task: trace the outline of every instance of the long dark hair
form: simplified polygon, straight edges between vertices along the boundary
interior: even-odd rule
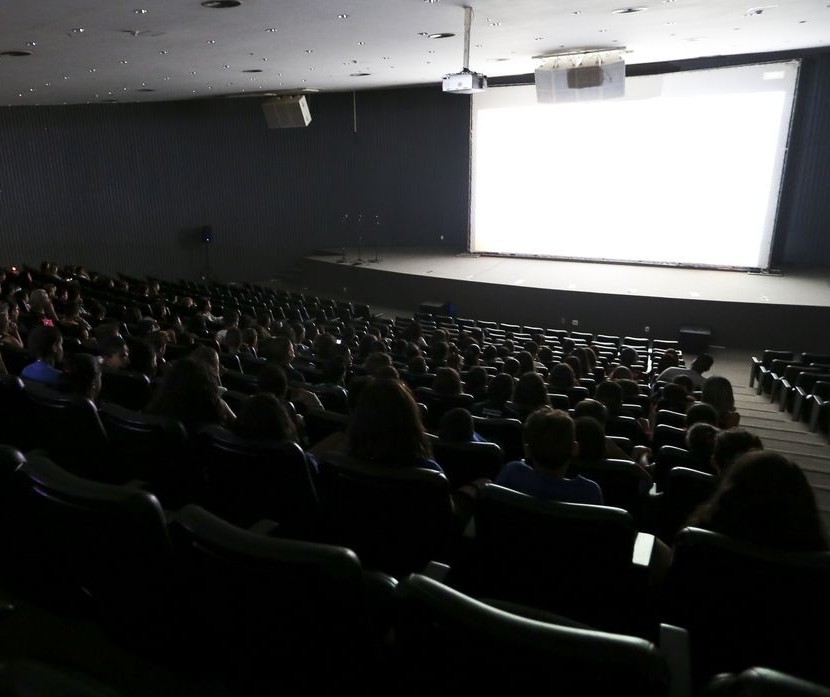
[[[431,459],[431,451],[421,419],[419,408],[408,388],[398,380],[386,379],[371,379],[361,392],[357,405],[352,414],[347,432],[348,452],[356,457],[385,464],[410,464],[420,459]]]
[[[780,454],[768,451],[753,451],[742,456],[729,468],[713,498],[697,510],[689,520],[689,525],[705,528],[763,547],[795,552],[822,551],[828,548],[826,537],[813,492],[802,470],[794,463]]]
[[[223,419],[223,412],[215,380],[205,364],[189,358],[182,358],[174,363],[166,372],[162,383],[146,410],[150,413],[166,416],[180,420],[188,427],[206,423],[221,423]]]

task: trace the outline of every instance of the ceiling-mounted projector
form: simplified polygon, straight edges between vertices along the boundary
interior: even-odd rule
[[[468,69],[463,69],[461,72],[444,76],[443,81],[443,91],[446,92],[462,94],[470,94],[487,89],[487,77],[482,74],[473,72]]]
[[[487,89],[487,77],[483,74],[474,72],[469,69],[470,32],[472,13],[472,7],[465,7],[464,61],[462,70],[457,73],[445,75],[442,84],[443,91],[448,93],[463,94],[470,94]]]

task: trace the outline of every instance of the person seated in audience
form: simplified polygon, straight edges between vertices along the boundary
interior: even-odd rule
[[[620,415],[623,402],[623,392],[618,382],[611,380],[606,380],[597,384],[594,395],[594,398],[605,406],[609,417],[613,418]]]
[[[200,297],[196,303],[196,315],[202,318],[207,325],[217,325],[221,323],[223,318],[215,316],[211,313],[212,308],[210,300],[205,297]]]
[[[480,361],[482,352],[480,346],[476,343],[470,343],[464,350],[463,356],[466,365],[471,368],[475,366],[478,366]]]
[[[703,387],[705,380],[703,373],[709,371],[713,365],[714,361],[710,354],[703,353],[696,358],[692,363],[689,369],[677,366],[667,368],[658,374],[657,379],[658,382],[671,382],[678,376],[684,376],[690,379],[693,385],[693,390],[699,390]]]
[[[495,479],[495,483],[528,495],[553,501],[603,505],[603,496],[600,487],[593,481],[578,475],[573,478],[566,477],[569,461],[580,452],[575,437],[574,422],[567,413],[547,407],[542,407],[528,416],[523,429],[525,460],[511,462],[504,466]]]
[[[351,416],[346,437],[346,452],[352,456],[385,467],[409,466],[443,471],[434,460],[418,406],[409,389],[398,380],[376,379],[369,378],[366,382]]]
[[[77,328],[79,338],[83,341],[87,339],[92,326],[81,316],[80,311],[81,307],[79,303],[73,301],[66,304],[63,315],[62,324]]]
[[[603,425],[593,417],[581,416],[574,419],[575,431],[575,439],[579,446],[578,454],[571,459],[569,471],[578,473],[580,464],[593,463],[604,460],[607,456],[606,436]]]
[[[620,351],[618,359],[620,364],[629,368],[632,368],[635,364],[639,362],[639,356],[636,350],[630,346],[623,346]]]
[[[231,356],[235,356],[239,355],[242,342],[242,332],[236,327],[230,327],[225,332],[220,346],[225,355]]]
[[[0,307],[0,344],[22,349],[24,346],[15,320],[12,318],[9,304],[3,303]]]
[[[740,422],[740,415],[735,409],[734,395],[731,383],[727,378],[719,376],[713,376],[706,379],[703,386],[701,401],[714,407],[718,415],[718,427],[723,429],[737,427]]]
[[[579,346],[574,349],[574,355],[578,358],[583,369],[583,377],[593,377],[596,363],[596,353],[595,355],[589,346]]]
[[[96,404],[102,388],[101,367],[101,362],[99,357],[86,353],[76,353],[68,358],[66,362],[66,383],[71,393],[82,397]]]
[[[108,336],[98,342],[98,349],[103,361],[103,369],[110,371],[115,371],[126,370],[130,365],[130,353],[129,348],[125,340],[120,336]]]
[[[714,426],[704,423],[697,423],[688,430],[686,436],[686,447],[692,459],[694,468],[710,474],[717,474],[712,463],[712,457],[715,445],[715,440],[718,434],[718,429]]]
[[[372,376],[376,375],[377,371],[381,369],[391,367],[392,363],[391,356],[383,351],[375,351],[368,355],[363,362],[362,367],[365,374]]]
[[[279,366],[285,372],[287,379],[291,382],[305,382],[305,378],[302,373],[292,365],[295,355],[293,344],[290,338],[286,336],[276,336],[261,343],[260,356],[264,358],[269,362]]]
[[[448,342],[444,341],[438,341],[431,343],[428,350],[429,354],[428,363],[433,372],[437,370],[437,368],[446,366],[447,357],[450,352],[450,348]]]
[[[658,376],[664,371],[669,368],[679,366],[679,358],[675,349],[668,349],[661,355],[656,368],[656,373]],[[668,380],[664,381],[668,383]]]
[[[584,367],[579,357],[573,354],[563,357],[563,362],[569,365],[573,371],[577,381],[585,376],[584,371]]]
[[[552,392],[556,394],[567,394],[577,383],[573,369],[566,363],[556,363],[550,370],[548,378],[548,384]]]
[[[616,382],[623,380],[627,380],[632,381],[634,377],[634,373],[631,368],[625,365],[617,365],[611,372],[609,376],[609,380]]]
[[[257,386],[259,392],[274,394],[276,398],[284,402],[290,402],[291,406],[290,411],[294,410],[295,404],[301,412],[325,410],[317,395],[310,391],[302,388],[288,385],[287,376],[280,366],[272,364],[266,364],[257,375]]]
[[[527,351],[520,351],[514,355],[519,362],[520,368],[520,374],[536,371],[536,364],[533,355]]]
[[[158,374],[158,359],[156,349],[154,345],[146,341],[134,341],[131,346],[131,350],[129,358],[131,370],[144,374],[152,381]]]
[[[468,370],[464,380],[464,392],[472,395],[474,399],[479,401],[485,399],[487,395],[487,374],[482,366],[476,365]]]
[[[759,547],[785,552],[822,552],[828,550],[826,532],[820,516],[813,491],[802,470],[793,462],[781,454],[769,451],[748,452],[737,459],[722,478],[713,497],[690,517],[688,525],[707,529]]]
[[[222,322],[223,328],[217,331],[215,337],[216,341],[222,346],[225,342],[225,338],[228,330],[232,328],[238,330],[240,317],[239,310],[232,309],[225,312]]]
[[[263,392],[247,398],[243,403],[233,425],[233,430],[236,434],[248,439],[276,441],[288,440],[299,443],[299,438],[296,425],[283,405],[273,393]]]
[[[147,343],[155,349],[158,372],[162,372],[162,369],[165,367],[166,363],[165,357],[167,345],[169,343],[170,339],[168,332],[164,331],[156,331],[149,336]]]
[[[712,405],[701,402],[691,405],[686,412],[685,423],[685,428],[689,429],[697,423],[706,423],[717,427],[718,419],[718,413]]]
[[[180,359],[173,363],[166,372],[163,381],[148,405],[147,412],[180,420],[190,433],[194,433],[200,426],[212,424],[231,426],[236,417],[228,405],[220,398],[215,379],[206,363],[189,357]]]
[[[258,357],[259,336],[255,328],[249,328],[242,329],[242,341],[239,347],[239,353],[245,355],[255,358]]]
[[[454,370],[459,373],[464,369],[464,361],[461,353],[451,345],[451,349],[446,359],[446,366]]]
[[[457,443],[478,442],[487,442],[487,440],[475,432],[473,420],[469,411],[462,407],[457,407],[449,410],[442,415],[439,423],[438,436],[440,440]]]
[[[428,366],[425,357],[418,355],[420,356],[415,356],[409,359],[407,363],[407,372],[416,375],[424,375],[428,373]]]
[[[57,324],[59,320],[47,291],[41,288],[37,288],[31,291],[29,298],[29,326],[32,327],[38,324]]]
[[[737,459],[747,452],[764,449],[761,439],[756,435],[742,428],[731,428],[719,432],[715,439],[712,457],[714,467],[720,477],[725,476],[728,470]]]
[[[510,375],[514,378],[518,378],[521,373],[521,367],[518,360],[512,356],[508,356],[504,358],[502,371]]]
[[[28,337],[28,351],[35,361],[24,367],[20,374],[23,379],[42,383],[57,389],[63,385],[64,373],[56,367],[63,359],[63,340],[61,332],[55,326],[38,325],[31,330]]]
[[[449,397],[462,394],[462,383],[458,372],[452,368],[448,367],[441,367],[436,370],[435,377],[432,382],[432,389],[438,396]]]
[[[506,373],[499,373],[490,380],[487,390],[487,399],[473,405],[471,411],[473,415],[491,418],[503,418],[509,416],[513,413],[508,404],[513,397],[515,382],[512,376]]]
[[[550,405],[546,384],[540,374],[535,372],[527,372],[522,375],[516,385],[512,402],[507,406],[515,412],[515,417],[523,421],[533,412],[541,407]]]
[[[663,409],[680,413],[685,413],[690,406],[689,399],[689,393],[682,385],[675,383],[669,383],[664,385],[661,391],[661,398],[657,405],[657,409]]]

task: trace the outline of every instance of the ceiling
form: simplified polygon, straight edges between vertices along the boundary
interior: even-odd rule
[[[5,0],[0,7],[0,105],[36,105],[111,101],[126,102],[186,99],[302,90],[341,91],[398,86],[438,84],[444,74],[460,71],[463,65],[464,2],[444,0],[246,0],[231,8],[206,8],[197,0]],[[473,10],[470,68],[491,77],[531,73],[540,62],[535,56],[580,49],[624,47],[626,63],[645,63],[701,57],[830,46],[830,3],[826,0],[779,0],[777,4],[751,5],[752,0],[643,0],[645,10],[621,15],[612,12],[628,6],[614,0],[469,0]],[[428,33],[455,33],[453,37],[431,39]],[[32,55],[14,56],[5,52],[27,52]]]

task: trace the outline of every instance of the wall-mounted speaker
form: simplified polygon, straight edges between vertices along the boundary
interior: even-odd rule
[[[282,95],[267,100],[262,103],[262,108],[268,127],[272,129],[279,128],[285,128],[306,127],[311,121],[311,116],[305,95]]]

